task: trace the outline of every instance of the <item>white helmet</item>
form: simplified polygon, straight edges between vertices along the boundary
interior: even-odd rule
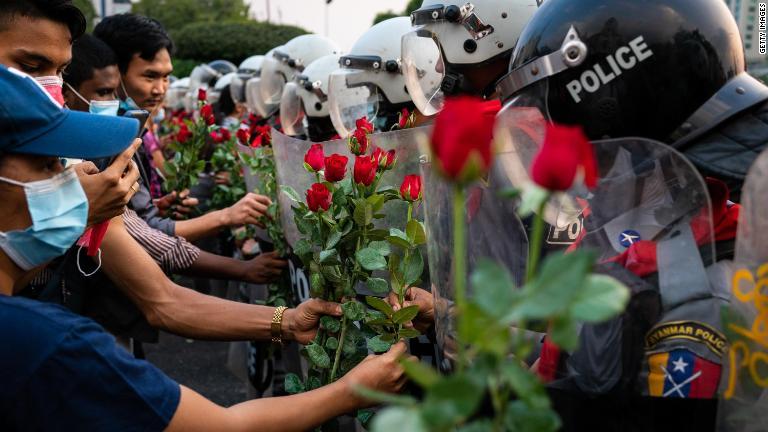
[[[217,103],[220,99],[223,90],[232,83],[233,79],[237,77],[237,72],[232,72],[222,76],[222,77],[217,80],[215,84],[213,89],[208,92],[207,98],[210,103]]]
[[[237,76],[233,78],[230,84],[230,93],[233,100],[237,103],[246,103],[245,86],[246,82],[251,78],[255,76],[259,76],[264,58],[266,56],[259,55],[255,55],[244,60],[238,67]]]
[[[365,116],[371,123],[379,113],[382,101],[395,106],[412,101],[407,91],[401,67],[401,38],[412,30],[410,19],[406,17],[397,17],[379,23],[368,30],[362,37],[358,39],[349,53],[340,59],[341,69],[331,75],[329,95],[329,105],[332,122],[340,136],[347,137],[355,128],[355,121]]]
[[[272,115],[277,108],[280,101],[285,83],[290,82],[296,74],[303,71],[306,66],[323,56],[340,53],[338,46],[331,40],[319,35],[310,34],[296,37],[280,48],[274,50],[271,56],[267,56],[262,66],[260,90],[263,104],[274,108],[268,115]]]
[[[176,110],[185,108],[185,97],[187,93],[190,79],[186,77],[177,80],[170,85],[165,97],[165,105],[172,110]]]
[[[496,57],[507,61],[525,25],[538,8],[542,0],[424,0],[421,7],[410,15],[414,30],[402,38],[403,67],[409,92],[419,110],[426,115],[433,115],[441,109],[444,93],[454,94],[463,91],[488,94],[493,92],[496,76],[487,89],[471,89],[463,76],[468,67],[482,67]]]
[[[286,84],[281,98],[280,109],[281,124],[285,133],[292,136],[305,134],[304,122],[305,116],[309,122],[311,118],[329,117],[328,98],[329,80],[330,74],[339,68],[339,55],[332,54],[320,58],[310,64],[302,73],[295,76],[293,81]]]

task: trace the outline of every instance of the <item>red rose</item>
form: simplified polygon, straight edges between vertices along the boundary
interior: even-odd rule
[[[407,129],[410,118],[410,114],[407,108],[403,108],[400,114],[399,123],[398,125],[399,129]]]
[[[213,109],[212,105],[208,104],[205,104],[200,110],[200,114],[203,119],[208,126],[211,126],[215,124],[215,118],[213,113]]]
[[[248,121],[248,124],[255,124],[259,122],[262,118],[259,116],[253,113],[249,113],[247,121]]]
[[[355,183],[364,185],[365,186],[370,186],[374,181],[377,171],[377,162],[370,157],[366,156],[357,156],[354,165],[354,179]]]
[[[322,171],[325,166],[325,157],[323,152],[323,148],[321,144],[313,144],[310,148],[305,155],[304,159],[305,167],[309,172],[317,172]]]
[[[228,128],[220,128],[219,131],[222,137],[223,141],[227,141],[231,140],[232,136],[231,133]]]
[[[251,135],[249,129],[243,128],[241,128],[237,130],[236,135],[238,140],[240,144],[246,146],[250,145],[250,139]]]
[[[262,145],[269,146],[271,145],[271,128],[268,124],[263,126],[256,126],[255,129],[257,133],[262,139]]]
[[[176,141],[183,144],[187,142],[192,136],[192,134],[189,130],[186,124],[182,124],[177,134],[176,135]]]
[[[207,100],[207,93],[205,89],[203,88],[199,88],[198,91],[198,101],[199,101],[203,102]]]
[[[404,178],[400,188],[400,194],[403,199],[410,202],[413,202],[421,199],[422,187],[421,177],[418,175],[413,174],[407,175]]]
[[[221,143],[225,141],[223,135],[218,131],[211,131],[209,135],[215,143]]]
[[[385,151],[378,147],[376,147],[373,153],[372,158],[377,164],[379,168],[382,172],[393,168],[395,161],[396,161],[395,150]]]
[[[332,196],[328,188],[323,183],[314,183],[306,192],[307,205],[312,212],[327,211],[330,207],[332,200]]]
[[[350,151],[354,154],[358,156],[365,154],[367,152],[369,144],[368,133],[366,129],[358,128],[353,133],[348,140]]]
[[[583,172],[585,186],[592,188],[596,186],[598,176],[596,163],[592,145],[583,132],[581,126],[569,126],[553,124],[548,124],[543,144],[532,163],[531,172],[532,180],[541,187],[551,191],[565,191],[571,188],[579,170]]]
[[[431,142],[432,151],[438,167],[445,176],[453,181],[464,183],[469,182],[482,176],[490,167],[492,155],[491,151],[495,114],[488,110],[488,104],[480,98],[465,96],[446,98],[443,110],[436,116]]]
[[[334,154],[325,158],[325,179],[329,182],[336,182],[344,179],[346,172],[346,168],[348,161],[348,157],[338,154]]]
[[[363,117],[357,120],[356,121],[356,129],[362,129],[369,133],[373,133],[374,129],[374,128],[373,124],[368,121],[367,121],[366,117]]]

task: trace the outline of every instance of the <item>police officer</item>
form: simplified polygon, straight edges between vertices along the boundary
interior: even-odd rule
[[[341,68],[330,76],[329,99],[331,118],[339,136],[346,137],[354,131],[356,119],[364,117],[375,126],[378,131],[388,131],[398,124],[405,110],[406,116],[414,112],[415,106],[405,86],[405,80],[401,65],[401,37],[411,31],[410,19],[406,17],[397,17],[379,23],[371,28],[356,41],[350,52],[342,57],[340,61]]]
[[[315,142],[322,142],[334,138],[336,132],[331,121],[328,105],[328,88],[330,74],[339,67],[339,55],[332,54],[320,58],[313,62],[301,73],[296,75],[293,81],[286,84],[281,100],[280,109],[281,123],[285,134],[297,137],[306,137]]]
[[[735,200],[751,163],[768,141],[768,89],[745,72],[744,52],[735,21],[724,3],[717,0],[687,0],[630,2],[601,0],[553,1],[545,2],[522,33],[510,64],[510,72],[497,85],[505,106],[500,116],[518,107],[534,108],[549,122],[581,125],[590,139],[641,137],[662,141],[682,152],[703,176],[716,177],[708,181],[713,205],[716,258],[732,258],[737,208],[729,199],[729,190]],[[619,382],[587,397],[581,388],[553,392],[567,431],[632,425],[626,418],[638,420],[633,427],[638,430],[663,430],[682,427],[691,430],[712,430],[717,406],[714,401],[718,384],[724,339],[718,313],[727,295],[716,288],[673,286],[674,290],[665,290],[656,273],[642,279],[658,288],[652,301],[646,298],[642,310],[650,313],[649,323],[637,326],[638,296],[633,297],[623,319],[634,322],[635,327],[625,324],[620,350],[622,354]],[[669,371],[695,367],[699,370],[682,386]],[[568,355],[561,355],[556,362],[558,378],[573,379],[573,370],[565,370]],[[677,351],[685,353],[691,361],[674,363]],[[590,340],[582,350],[590,350]],[[711,264],[712,257],[701,256]],[[683,415],[695,411],[697,416]]]

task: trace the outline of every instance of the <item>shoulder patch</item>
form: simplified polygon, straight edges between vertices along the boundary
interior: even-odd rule
[[[703,344],[718,356],[722,356],[725,352],[727,341],[726,337],[721,333],[707,324],[695,321],[676,321],[674,322],[667,322],[656,326],[647,333],[645,339],[645,347],[646,351],[652,350],[661,342],[672,339],[685,339],[695,341]]]

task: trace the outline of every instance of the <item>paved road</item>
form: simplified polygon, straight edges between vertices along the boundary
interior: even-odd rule
[[[222,406],[229,406],[246,400],[246,391],[245,384],[234,376],[226,367],[227,355],[229,343],[223,342],[193,341],[165,333],[161,333],[159,344],[145,344],[145,353],[148,360],[178,382],[200,393],[209,399]]]

